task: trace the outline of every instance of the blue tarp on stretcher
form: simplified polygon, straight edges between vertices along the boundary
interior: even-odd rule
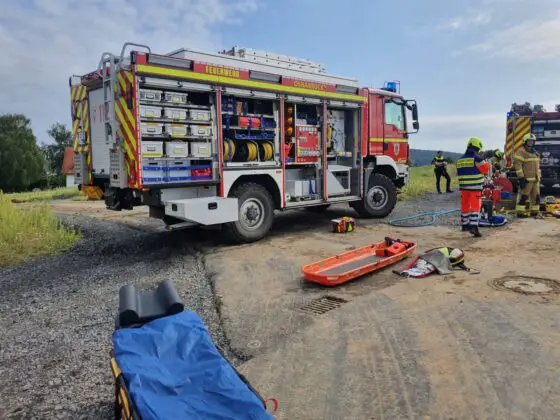
[[[230,364],[216,349],[204,324],[194,312],[185,311],[178,314],[152,321],[139,328],[126,328],[115,331],[113,335],[113,346],[115,359],[126,381],[128,390],[143,420],[157,419],[222,420],[230,419],[271,420],[272,416],[266,411],[261,401],[240,378]]]

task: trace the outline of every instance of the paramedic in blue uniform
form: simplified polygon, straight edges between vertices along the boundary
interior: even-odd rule
[[[446,192],[450,193],[454,192],[450,189],[450,184],[451,180],[446,168],[447,162],[444,157],[442,152],[440,149],[434,157],[431,163],[434,165],[434,170],[436,178],[436,184],[437,192],[441,195],[440,181],[443,176],[446,180]]]

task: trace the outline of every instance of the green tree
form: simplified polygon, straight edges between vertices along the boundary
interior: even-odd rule
[[[40,182],[45,176],[45,160],[38,146],[34,135],[31,128],[31,123],[29,119],[23,115],[19,114],[8,114],[0,116],[0,190],[6,192],[21,191],[27,189],[30,185]]]
[[[62,167],[64,158],[64,152],[66,147],[72,147],[72,133],[67,129],[65,124],[56,123],[52,125],[47,132],[54,141],[54,143],[48,144],[42,144],[41,149],[44,154],[48,164],[50,174],[55,175],[60,175],[62,171]]]

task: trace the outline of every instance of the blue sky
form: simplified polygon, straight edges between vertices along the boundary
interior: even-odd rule
[[[68,75],[85,73],[94,69],[103,51],[119,52],[123,41],[148,42],[156,52],[165,53],[180,47],[215,51],[237,45],[306,58],[322,63],[330,73],[355,77],[365,86],[381,86],[385,80],[400,80],[402,94],[419,102],[421,130],[411,138],[412,147],[461,151],[470,135],[480,136],[488,147],[501,147],[504,141],[505,115],[512,102],[542,103],[549,109],[560,100],[560,0],[453,0],[405,0],[398,2],[386,0],[282,0],[81,0],[4,0],[0,16],[0,47],[5,58],[0,63],[0,113],[21,112],[31,117],[36,135],[40,141],[47,141],[46,130],[54,121],[69,124]]]

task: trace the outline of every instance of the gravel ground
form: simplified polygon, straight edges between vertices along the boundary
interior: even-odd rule
[[[111,336],[118,307],[118,290],[123,285],[133,283],[142,288],[150,288],[165,280],[172,279],[186,306],[199,314],[204,320],[212,334],[216,344],[223,348],[235,366],[243,360],[243,355],[232,355],[220,326],[220,318],[212,292],[213,286],[204,273],[204,260],[196,247],[190,246],[186,232],[162,233],[146,233],[114,223],[74,216],[64,216],[65,222],[82,229],[85,238],[66,254],[41,260],[10,269],[0,269],[0,324],[3,337],[0,348],[0,418],[68,418],[99,419],[112,417],[113,384],[110,369]]]

